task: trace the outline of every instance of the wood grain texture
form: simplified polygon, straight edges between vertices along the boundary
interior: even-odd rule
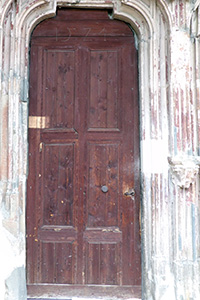
[[[46,117],[45,128],[29,128],[29,173],[27,193],[27,262],[28,290],[34,297],[35,285],[42,288],[43,284],[53,285],[59,295],[60,284],[66,286],[68,292],[73,291],[75,286],[81,285],[86,291],[87,297],[92,297],[93,292],[101,293],[101,289],[92,288],[91,285],[98,286],[106,289],[111,298],[127,291],[128,298],[133,297],[134,286],[139,286],[141,282],[139,219],[140,195],[139,162],[138,87],[137,75],[137,55],[132,34],[128,26],[122,22],[109,20],[107,12],[99,11],[59,10],[57,17],[43,22],[34,31],[31,44],[30,101],[30,116]],[[135,201],[123,194],[130,188],[134,188],[136,192]],[[70,38],[63,36],[64,27],[61,23],[74,30]],[[82,34],[84,28],[90,28],[90,36]],[[104,193],[101,186],[106,186],[108,190]],[[108,288],[110,286],[118,287],[115,291]],[[55,27],[58,33],[55,37]],[[128,285],[131,289],[125,289]]]

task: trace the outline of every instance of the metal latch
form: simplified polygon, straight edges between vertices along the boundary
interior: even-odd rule
[[[136,200],[134,199],[135,191],[132,187],[131,189],[130,189],[126,192],[124,194],[125,196],[129,196],[133,199],[131,200]]]

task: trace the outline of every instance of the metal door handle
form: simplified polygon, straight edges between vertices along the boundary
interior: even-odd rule
[[[105,185],[104,184],[101,188],[101,190],[103,193],[107,193],[108,191],[108,187]]]

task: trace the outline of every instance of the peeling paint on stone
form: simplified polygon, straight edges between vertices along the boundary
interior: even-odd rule
[[[27,152],[28,112],[28,91],[29,43],[32,30],[41,21],[56,14],[56,7],[88,7],[113,9],[113,17],[129,23],[136,33],[138,38],[139,67],[141,154],[142,217],[143,277],[143,300],[200,300],[199,258],[200,254],[200,229],[199,178],[200,98],[200,0],[186,0],[73,0],[0,0],[0,146],[1,155],[0,180],[0,238],[1,242],[0,255],[1,263],[0,282],[0,300],[26,300],[25,261],[25,220],[26,182],[28,166]]]

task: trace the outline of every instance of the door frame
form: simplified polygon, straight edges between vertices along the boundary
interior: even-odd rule
[[[170,100],[168,88],[170,70],[165,71],[165,75],[160,76],[160,66],[157,56],[158,49],[162,48],[161,57],[165,65],[170,65],[169,49],[170,45],[170,18],[163,0],[157,1],[159,15],[163,18],[165,25],[163,37],[159,40],[155,33],[157,26],[149,12],[148,5],[138,1],[114,0],[103,1],[85,0],[44,0],[34,1],[33,4],[28,3],[26,7],[17,12],[15,31],[15,41],[12,40],[12,14],[14,3],[10,0],[4,8],[2,19],[5,23],[2,25],[6,33],[6,43],[3,51],[8,52],[9,40],[11,49],[15,49],[15,59],[10,61],[11,54],[5,56],[4,65],[8,64],[13,71],[9,76],[9,109],[8,114],[11,120],[16,120],[15,124],[5,127],[4,136],[8,146],[2,151],[5,161],[7,157],[9,167],[3,171],[8,182],[5,188],[7,197],[13,205],[13,215],[16,207],[21,209],[20,215],[17,219],[17,228],[23,237],[21,243],[23,250],[23,257],[25,262],[25,227],[26,183],[28,171],[28,141],[27,137],[28,121],[29,50],[29,44],[32,31],[38,23],[47,18],[55,16],[57,7],[68,7],[104,9],[113,9],[113,18],[127,22],[133,28],[138,44],[139,95],[140,111],[140,136],[141,182],[141,223],[142,245],[142,283],[143,299],[152,299],[155,292],[155,278],[160,272],[155,264],[161,263],[163,268],[168,268],[169,262],[168,252],[161,253],[166,259],[158,258],[161,248],[157,239],[158,229],[161,225],[162,235],[170,233],[161,224],[160,218],[156,215],[155,203],[160,201],[159,192],[168,188],[168,174],[163,173],[163,167],[159,162],[167,156],[169,146],[168,137],[169,133],[168,120],[170,105]],[[164,117],[160,127],[158,123],[157,116],[160,98],[162,92],[163,101],[162,113]],[[18,194],[14,185],[15,175],[19,177]],[[165,151],[158,160],[157,152],[164,148]],[[169,222],[163,213],[162,221],[165,226]],[[167,283],[160,283],[159,290]],[[19,152],[15,151],[17,143],[19,147]],[[155,0],[154,9],[157,5]],[[22,284],[26,285],[25,279]],[[163,196],[167,199],[168,195]]]

